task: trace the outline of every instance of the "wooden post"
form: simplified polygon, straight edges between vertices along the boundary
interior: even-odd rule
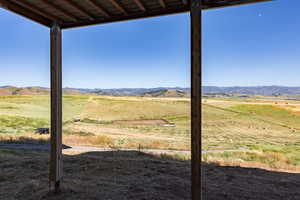
[[[202,133],[201,128],[201,123],[202,110],[201,106],[202,94],[202,85],[201,70],[202,62],[201,39],[201,23],[202,19],[201,6],[201,0],[190,0],[191,12],[190,10],[191,24],[191,157],[191,179],[192,187],[191,185],[192,196],[192,200],[200,200],[201,198],[202,183],[201,180],[202,176],[201,171],[201,137]]]
[[[62,176],[62,37],[61,28],[55,23],[51,28],[50,34],[51,52],[51,143],[50,166],[50,188],[53,184],[56,192],[60,191],[60,184]]]

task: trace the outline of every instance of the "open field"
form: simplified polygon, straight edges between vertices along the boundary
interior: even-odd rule
[[[64,96],[63,106],[64,134],[63,140],[65,144],[74,145],[87,145],[117,148],[147,148],[188,150],[190,147],[189,114],[190,111],[188,99],[182,98],[159,98],[137,97],[116,97],[94,96],[85,96]],[[21,142],[27,138],[41,139],[36,141],[40,142],[47,141],[48,137],[34,134],[35,128],[49,127],[49,97],[40,95],[32,96],[4,96],[0,97],[0,137],[2,141],[11,141]],[[175,123],[176,127],[170,126],[160,126],[161,122],[171,123]],[[73,121],[77,118],[81,119],[78,123]]]
[[[244,101],[229,98],[227,99],[207,99],[203,101],[204,113],[203,117],[204,143],[204,149],[242,149],[255,150],[258,152],[238,152],[209,155],[205,155],[204,158],[207,162],[217,162],[221,164],[230,165],[250,166],[255,167],[295,171],[299,171],[300,157],[300,142],[300,117],[298,110],[300,107],[300,102],[284,100],[275,100],[251,99]]]
[[[97,152],[67,149],[63,150],[64,169],[63,192],[58,197],[48,192],[48,164],[49,152],[42,150],[28,150],[0,148],[0,199],[97,199],[101,198],[110,199],[190,199],[190,154],[147,154],[136,151],[118,151],[124,149],[190,150],[190,100],[185,98],[120,97],[77,95],[79,96],[64,96],[63,109],[64,113],[63,140],[64,145],[81,146],[109,147],[109,151]],[[300,195],[297,189],[300,185],[298,174],[300,170],[300,102],[292,100],[284,100],[265,98],[238,98],[204,98],[203,103],[203,150],[210,151],[203,154],[204,192],[204,199],[222,200],[227,199],[235,200],[258,199],[299,199]],[[36,128],[49,127],[49,97],[41,95],[23,96],[0,96],[0,144],[8,143],[45,144],[49,142],[49,135],[34,134]]]
[[[299,172],[300,159],[300,102],[292,100],[283,100],[267,98],[233,98],[207,98],[203,100],[203,150],[217,150],[218,153],[207,153],[202,158],[207,162],[217,163],[221,165],[232,165],[256,167],[274,170]],[[190,103],[188,98],[162,98],[140,97],[120,97],[76,95],[74,96],[64,96],[63,108],[64,130],[63,142],[67,145],[75,145],[107,147],[115,149],[157,149],[190,150]],[[42,136],[33,133],[36,128],[49,127],[49,97],[45,95],[19,96],[0,96],[0,143],[37,143],[42,144],[48,142],[49,136]],[[226,150],[234,150],[238,152],[222,152]],[[175,126],[163,126],[168,123]],[[81,121],[73,122],[77,118]]]

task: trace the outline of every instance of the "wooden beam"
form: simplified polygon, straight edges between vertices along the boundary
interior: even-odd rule
[[[190,6],[181,6],[177,7],[173,7],[159,10],[160,9],[153,10],[147,9],[147,12],[144,12],[136,13],[124,16],[113,16],[109,18],[104,19],[102,18],[96,18],[96,19],[92,21],[88,20],[81,20],[77,22],[67,22],[61,25],[61,28],[66,29],[87,26],[112,23],[119,22],[121,22],[131,20],[141,19],[155,17],[169,15],[187,12],[191,11],[190,10]],[[261,2],[274,1],[272,0],[239,0],[248,3]],[[202,5],[202,9],[211,9],[206,6],[207,5]]]
[[[103,7],[98,3],[94,0],[87,0],[87,2],[89,2],[95,9],[106,17],[109,18],[110,16],[107,11],[105,11]]]
[[[139,0],[134,0],[134,1],[137,5],[142,11],[146,11],[146,9],[142,2]]]
[[[94,17],[87,11],[83,8],[77,4],[73,2],[70,0],[60,0],[65,2],[66,2],[66,3],[74,9],[75,9],[83,15],[86,15],[84,16],[88,17],[89,20],[94,20]]]
[[[201,179],[202,175],[201,170],[201,151],[202,145],[201,138],[202,132],[201,127],[202,121],[202,109],[201,105],[202,99],[202,56],[201,45],[202,41],[201,34],[202,17],[201,4],[201,0],[190,0],[191,8],[190,7],[191,29],[191,157],[191,179],[192,187],[191,185],[192,196],[192,200],[201,200],[201,193],[202,183]]]
[[[62,37],[61,28],[56,24],[51,27],[50,33],[51,53],[51,137],[50,172],[50,187],[54,184],[55,192],[59,192],[60,188],[60,185],[62,177]]]
[[[61,22],[62,20],[57,17],[53,16],[53,15],[48,13],[44,11],[43,11],[35,6],[25,2],[22,0],[13,0],[14,2],[15,3],[22,7],[31,11],[48,19],[53,21],[54,22]]]
[[[163,13],[159,10],[151,11],[136,13],[131,15],[123,16],[113,16],[109,18],[105,19],[95,19],[94,21],[90,21],[86,20],[78,22],[72,23],[65,23],[61,25],[62,29],[76,28],[79,27],[95,25],[100,24],[106,24],[110,23],[121,22],[130,20],[134,20],[147,18],[163,16],[175,14],[177,14],[190,11],[189,10],[189,7],[181,7],[177,8],[165,9]]]
[[[52,1],[48,0],[41,0],[43,3],[55,10],[59,12],[65,16],[70,18],[73,22],[77,22],[78,21],[76,17],[76,16],[73,15],[64,9],[62,9],[62,8],[55,5],[55,3],[54,5]]]
[[[163,0],[159,0],[159,2],[161,6],[161,7],[165,9],[166,7],[165,1]]]
[[[121,11],[126,15],[128,15],[128,13],[122,5],[118,2],[116,1],[118,0],[110,0],[111,3],[117,8]]]
[[[0,5],[1,3],[2,7],[17,14],[29,19],[46,26],[50,27],[51,25],[51,20],[48,19],[38,14],[36,14],[29,10],[20,6],[15,3],[5,0],[0,0]]]

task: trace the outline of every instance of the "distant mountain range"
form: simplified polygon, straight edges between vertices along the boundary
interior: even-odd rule
[[[271,96],[290,95],[299,95],[300,93],[300,87],[296,87],[278,86],[259,86],[241,87],[235,86],[237,87],[224,87],[208,86],[204,86],[203,89],[203,93],[206,94],[236,94],[255,95]]]
[[[141,95],[141,96],[148,97],[188,97],[190,96],[189,93],[181,90],[169,89],[159,89],[161,90],[150,91],[152,92],[147,92]]]
[[[160,87],[156,88],[125,88],[105,89],[88,89],[68,88],[64,88],[66,89],[77,90],[83,93],[91,93],[99,95],[119,96],[150,96],[152,92],[157,92],[160,91],[161,93],[165,93],[171,90],[178,91],[180,91],[187,94],[190,93],[190,89],[189,88],[171,87]],[[155,95],[154,93],[152,94]]]
[[[140,96],[163,97],[185,97],[190,96],[190,88],[172,87],[159,87],[157,88],[126,88],[104,89],[93,89],[71,88],[64,88],[63,93],[67,95],[86,94],[102,95],[115,96]],[[232,87],[203,86],[203,94],[233,94],[256,95],[272,96],[291,95],[300,95],[300,87],[274,86],[261,86],[239,87],[240,86]],[[0,96],[7,95],[41,95],[50,94],[50,88],[35,86],[37,87],[24,87],[4,86],[0,86]]]
[[[71,88],[63,88],[63,93],[66,95],[89,94],[99,95],[116,96],[146,96],[150,97],[150,96],[154,97],[158,96],[165,97],[183,97],[187,96],[190,92],[190,88],[186,88],[174,87],[175,88],[167,87],[160,87],[158,88],[127,88],[105,89],[93,89]],[[9,95],[43,95],[50,94],[50,89],[48,88],[36,86],[34,87],[24,87],[4,86],[0,86],[0,96]]]

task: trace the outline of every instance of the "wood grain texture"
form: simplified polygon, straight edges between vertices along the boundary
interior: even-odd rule
[[[60,183],[62,176],[62,35],[61,28],[56,24],[51,27],[50,33],[51,53],[50,58],[51,56],[51,136],[50,141],[51,139],[50,164],[50,183],[54,184],[56,193],[59,189]]]

